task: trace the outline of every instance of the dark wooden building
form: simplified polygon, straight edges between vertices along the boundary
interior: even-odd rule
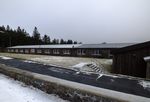
[[[88,57],[105,58],[112,58],[112,51],[116,49],[130,45],[132,44],[130,43],[108,43],[104,44],[73,44],[57,45],[34,45],[18,46],[8,47],[7,50],[7,52],[15,53],[30,54],[42,54],[49,55],[66,56],[83,57]]]
[[[76,48],[77,52],[77,56],[82,56],[91,57],[106,58],[112,58],[113,54],[112,56],[112,51],[126,46],[133,45],[133,43],[104,43],[100,44],[83,44],[77,47]],[[84,52],[84,54],[78,54],[78,52]]]
[[[147,70],[146,68],[147,64],[144,59],[144,57],[150,56],[150,41],[146,42],[133,45],[118,49],[114,51],[113,52],[113,72],[119,74],[129,75],[132,76],[141,77],[145,78],[146,76],[146,70]]]

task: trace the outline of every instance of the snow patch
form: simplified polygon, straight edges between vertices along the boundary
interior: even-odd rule
[[[150,56],[146,56],[148,57],[144,57],[145,62],[146,61],[150,60]]]
[[[107,76],[113,78],[118,78],[119,76],[108,74],[99,74],[99,75],[96,80],[102,77],[103,76]]]
[[[64,100],[63,100],[57,96],[52,94],[47,94],[42,91],[39,90],[33,87],[29,86],[26,85],[22,83],[9,78],[10,77],[5,76],[1,74],[0,75],[0,94],[1,92],[0,97],[0,102],[11,102],[9,101],[14,102],[68,102]]]
[[[85,62],[81,62],[77,64],[70,67],[72,70],[78,71],[83,73],[87,73],[95,71],[86,65],[90,64],[91,63]]]
[[[80,72],[76,72],[76,74],[80,74]]]
[[[105,74],[103,75],[108,76],[114,78],[119,78],[119,76],[109,74]]]
[[[150,88],[150,82],[146,81],[139,81],[139,83],[142,87],[143,86],[144,89],[149,88]]]
[[[87,65],[89,63],[84,62],[80,62],[82,63],[79,63],[71,67],[77,68],[81,68]]]
[[[112,64],[113,63],[112,59],[107,59],[109,60],[106,60],[102,63],[105,64]]]
[[[38,63],[33,61],[28,60],[26,60],[23,62],[30,63]]]
[[[14,59],[10,57],[0,56],[1,59],[7,60]]]
[[[99,75],[96,80],[97,80],[103,76],[103,74],[99,74]]]

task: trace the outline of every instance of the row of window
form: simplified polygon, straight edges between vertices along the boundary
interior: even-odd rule
[[[8,49],[8,52],[14,52],[19,53],[17,52],[22,53],[33,53],[37,52],[35,53],[41,54],[39,53],[51,54],[51,50],[53,53],[54,54],[60,54],[60,50],[58,49],[52,49],[54,50],[47,49],[41,50],[43,49],[38,49],[35,51],[35,49],[29,49],[31,50],[27,49],[24,50],[22,49],[17,50],[19,49]],[[77,55],[86,55],[86,50],[82,49],[78,49],[77,51]],[[101,55],[100,50],[93,50],[89,53],[92,55]],[[71,53],[69,49],[64,49],[62,50],[63,54],[68,55],[72,54]]]

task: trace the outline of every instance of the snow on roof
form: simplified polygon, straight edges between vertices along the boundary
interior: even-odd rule
[[[138,50],[142,48],[149,48],[150,44],[150,41],[145,41],[147,42],[137,43],[136,43],[132,45],[121,48],[117,50],[113,51],[113,54],[118,54],[121,53],[119,54],[126,52],[130,52],[134,50]]]
[[[84,44],[80,46],[76,47],[79,48],[120,48],[128,46],[133,45],[133,43],[103,43],[101,44]]]
[[[144,57],[145,62],[146,61],[150,61],[150,56],[146,56],[148,57]]]
[[[106,43],[104,44],[67,44],[53,45],[25,45],[19,46],[7,47],[10,48],[120,48],[128,46],[133,45],[133,43]]]
[[[62,44],[64,45],[61,44],[59,45],[27,45],[19,46],[7,47],[10,48],[73,48],[81,45],[79,44]]]

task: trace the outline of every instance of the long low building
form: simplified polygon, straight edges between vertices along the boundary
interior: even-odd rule
[[[116,49],[117,49],[131,45],[133,45],[133,43],[104,43],[100,44],[72,44],[56,45],[32,45],[16,46],[8,47],[7,50],[7,52],[15,53],[30,54],[42,54],[49,55],[66,56],[74,56],[91,57],[107,58],[111,58],[112,56],[112,51]]]

